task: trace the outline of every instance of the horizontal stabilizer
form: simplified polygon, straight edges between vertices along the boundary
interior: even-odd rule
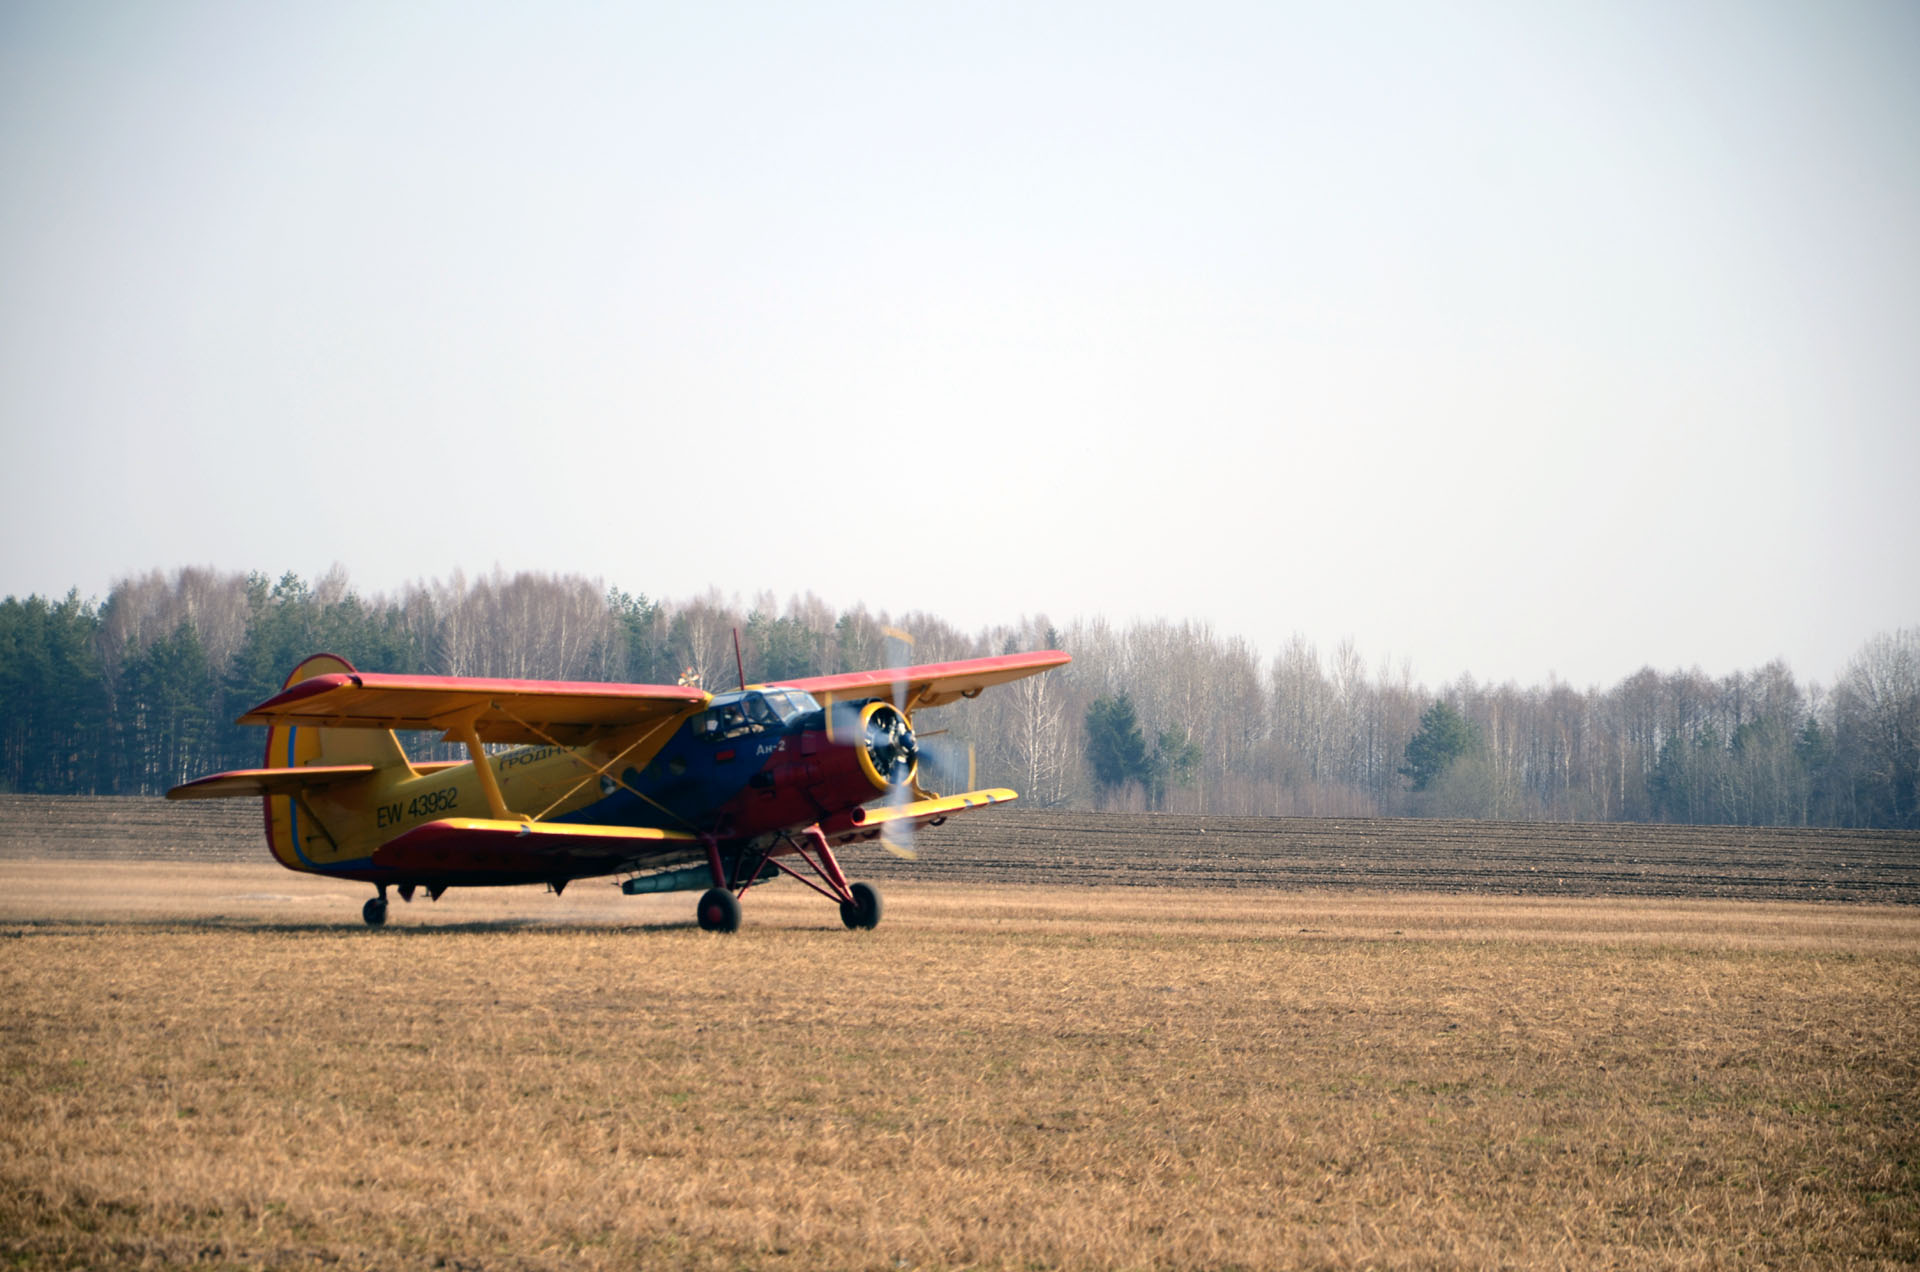
[[[170,800],[204,799],[272,795],[293,795],[304,791],[362,779],[376,772],[376,767],[369,764],[317,765],[288,768],[239,770],[209,775],[172,788],[165,795]]]
[[[515,873],[538,870],[543,866],[634,860],[659,856],[682,844],[699,844],[696,836],[683,832],[653,828],[449,817],[419,826],[375,849],[372,862],[379,867],[422,872],[470,871]]]
[[[906,825],[918,827],[956,813],[1018,799],[1017,792],[1006,788],[993,788],[897,805],[860,808],[821,823],[821,831],[834,844],[872,838],[884,829]]]

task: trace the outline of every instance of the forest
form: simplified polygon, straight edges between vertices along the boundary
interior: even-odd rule
[[[735,630],[749,682],[1042,648],[1066,649],[1074,664],[922,718],[927,786],[958,790],[973,764],[979,785],[1012,785],[1030,805],[1254,816],[1436,816],[1518,820],[1920,827],[1920,627],[1869,638],[1830,687],[1801,681],[1781,662],[1723,675],[1646,667],[1609,688],[1460,681],[1432,688],[1415,682],[1406,665],[1368,667],[1350,640],[1325,651],[1296,636],[1266,658],[1249,642],[1200,622],[1072,620],[1057,628],[1042,615],[968,634],[929,614],[837,610],[813,596],[660,600],[573,575],[522,573],[421,582],[391,594],[361,594],[339,567],[317,580],[190,569],[125,578],[101,600],[31,596],[0,601],[0,790],[25,793],[154,794],[195,775],[261,763],[262,732],[231,721],[279,689],[288,671],[309,652],[332,651],[368,671],[672,684],[686,676],[715,691],[736,687]],[[453,756],[435,736],[404,738],[418,756]],[[911,651],[887,635],[889,626],[911,634]]]

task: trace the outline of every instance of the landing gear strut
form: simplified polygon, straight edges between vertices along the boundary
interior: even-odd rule
[[[714,837],[704,840],[713,886],[701,895],[696,911],[697,922],[704,931],[735,932],[741,924],[740,894],[761,882],[785,873],[838,905],[843,924],[852,930],[874,929],[883,915],[879,891],[867,883],[848,883],[823,832],[815,825],[795,836],[783,835],[778,843],[751,856],[743,854],[734,860],[730,872]],[[795,859],[810,869],[814,878],[796,869],[781,858]]]

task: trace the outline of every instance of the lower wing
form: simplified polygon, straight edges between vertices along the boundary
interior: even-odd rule
[[[640,863],[652,858],[686,855],[685,845],[699,844],[698,838],[688,833],[654,828],[510,821],[473,818],[449,818],[423,824],[383,844],[373,852],[373,865],[404,871],[433,873],[452,872],[536,872],[545,866],[595,863]]]
[[[940,821],[953,814],[1017,799],[1017,793],[1011,789],[993,788],[891,806],[861,808],[823,821],[820,828],[829,842],[836,845],[875,838],[888,828],[906,825],[915,828]]]

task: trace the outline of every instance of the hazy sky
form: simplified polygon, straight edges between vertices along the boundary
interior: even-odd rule
[[[339,561],[364,590],[492,567],[578,572],[653,595],[814,591],[834,604],[934,611],[968,628],[1027,615],[1200,618],[1271,653],[1291,632],[1412,663],[1416,676],[1608,685],[1644,664],[1725,672],[1779,657],[1824,682],[1868,636],[1920,618],[1920,5],[1862,3],[650,5],[2,3],[0,19],[0,594],[104,592],[126,573],[192,564],[316,575]]]

